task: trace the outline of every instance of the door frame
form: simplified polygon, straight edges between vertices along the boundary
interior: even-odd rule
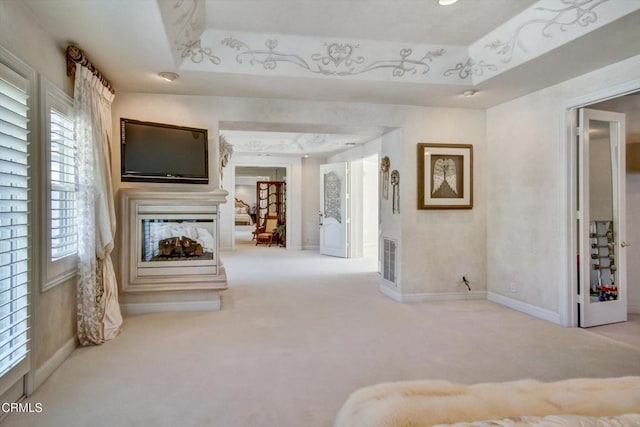
[[[225,232],[229,238],[228,246],[221,247],[220,251],[235,251],[236,247],[234,234],[235,224],[233,213],[233,202],[235,195],[235,167],[277,167],[286,169],[287,193],[286,208],[287,214],[286,225],[287,229],[285,250],[301,250],[301,225],[302,213],[301,196],[302,188],[301,165],[301,158],[297,157],[246,155],[242,153],[236,157],[232,157],[225,171],[223,180],[224,188],[228,193],[227,202],[221,206],[218,221],[222,220],[220,231],[220,239]]]
[[[578,108],[586,108],[590,105],[640,91],[640,79],[636,79],[582,96],[570,99],[565,103],[562,113],[563,117],[562,126],[563,137],[559,155],[564,173],[560,175],[563,179],[563,189],[560,193],[562,209],[564,213],[564,228],[563,245],[565,249],[565,260],[563,264],[565,281],[565,286],[560,286],[559,305],[560,322],[564,326],[577,328],[579,315],[578,304],[579,300],[577,292],[578,281],[575,256],[578,250],[577,243],[577,214],[578,208],[576,198],[578,181],[577,176],[577,163],[573,160],[577,157],[576,142],[576,130],[578,123],[577,114]]]
[[[236,182],[236,167],[243,167],[268,168],[278,168],[285,169],[287,186],[289,187],[291,172],[291,167],[287,164],[276,164],[276,162],[269,164],[258,164],[249,162],[241,162],[232,165],[231,171],[232,175],[231,179],[232,183],[231,187],[227,190],[229,194],[229,203],[233,204],[236,196],[235,192]],[[291,201],[289,197],[287,197],[285,203],[286,221],[285,225],[287,229],[292,229],[290,215]],[[232,222],[231,243],[231,251],[236,251],[235,232],[235,221]],[[287,232],[286,236],[287,240],[285,244],[285,249],[289,248],[290,242],[288,241],[290,238]]]
[[[351,194],[351,190],[353,182],[353,165],[352,161],[325,162],[319,166],[319,197],[320,213],[322,216],[322,221],[319,231],[319,253],[322,255],[333,256],[343,258],[352,258],[353,254],[352,245],[353,241],[352,216],[353,205],[354,203]],[[331,246],[326,243],[326,227],[327,217],[325,207],[326,183],[325,178],[330,173],[342,178],[339,182],[341,193],[343,189],[345,194],[340,194],[340,205],[339,210],[344,216],[341,220],[334,218],[332,222],[336,220],[339,224],[329,225],[332,227],[337,227],[340,231],[340,238],[335,240],[340,241],[340,246]],[[339,170],[339,175],[335,172]]]

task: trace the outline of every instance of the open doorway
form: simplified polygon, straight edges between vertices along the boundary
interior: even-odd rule
[[[220,122],[220,133],[233,148],[226,170],[222,176],[221,187],[229,192],[228,203],[220,207],[220,246],[222,251],[235,251],[237,242],[247,242],[247,225],[239,225],[239,241],[236,240],[235,207],[236,197],[245,203],[238,207],[249,205],[249,211],[255,202],[250,189],[240,187],[246,185],[253,186],[256,179],[246,178],[267,175],[259,170],[248,170],[244,168],[283,168],[286,172],[286,231],[286,251],[319,250],[319,171],[322,164],[338,161],[358,161],[362,163],[364,158],[380,154],[382,137],[389,130],[384,128],[349,126],[227,122]],[[376,209],[367,208],[368,215],[364,218],[366,231],[359,231],[364,235],[367,255],[376,252],[379,222],[376,218],[377,212],[377,200],[368,198],[363,203],[375,205]],[[377,166],[375,160],[369,159],[367,168],[376,170],[367,172],[368,179],[377,179]],[[377,196],[377,181],[369,181],[369,187],[376,187],[365,191],[367,195]],[[236,191],[236,177],[239,185]],[[363,222],[359,220],[358,225],[362,226]]]
[[[341,156],[335,156],[329,159],[329,162],[320,166],[320,192],[319,196],[320,212],[320,254],[348,258],[378,258],[379,232],[379,178],[378,169],[379,151],[363,155],[359,153],[355,159]]]
[[[573,289],[578,289],[578,295],[574,297],[575,307],[575,324],[579,326],[592,326],[623,321],[629,318],[637,322],[640,311],[640,266],[631,261],[640,257],[640,225],[635,219],[640,211],[640,92],[633,92],[603,100],[584,103],[570,110],[570,116],[578,125],[578,134],[572,148],[574,206],[579,213],[574,223],[575,228],[573,242],[578,261],[578,266]]]
[[[256,235],[255,231],[264,225],[265,218],[270,214],[277,214],[279,223],[286,224],[286,212],[284,208],[286,201],[286,193],[279,191],[273,194],[265,193],[264,188],[264,183],[286,183],[286,167],[236,166],[235,170],[234,203],[234,237],[235,245],[256,245]],[[279,237],[270,244],[284,246],[284,234],[280,233]],[[280,187],[287,188],[284,184]]]

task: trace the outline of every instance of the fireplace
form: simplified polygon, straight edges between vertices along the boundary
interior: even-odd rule
[[[121,222],[122,226],[121,243],[121,285],[123,297],[128,308],[133,308],[133,312],[141,312],[141,304],[151,304],[155,307],[166,306],[187,308],[189,300],[196,307],[207,307],[212,300],[219,307],[218,292],[227,288],[226,275],[219,258],[218,217],[220,204],[226,201],[226,191],[181,193],[122,190],[121,201]]]
[[[138,273],[143,276],[147,275],[190,274],[200,273],[205,274],[216,274],[216,213],[207,214],[184,213],[178,214],[144,214],[138,215],[140,239],[140,255],[138,259]]]

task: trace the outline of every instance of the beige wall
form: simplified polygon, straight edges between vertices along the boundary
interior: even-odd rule
[[[486,172],[487,204],[487,275],[488,289],[492,292],[546,311],[552,320],[565,321],[558,316],[561,311],[569,309],[568,269],[574,267],[567,250],[568,216],[568,173],[569,161],[566,143],[565,113],[568,103],[592,93],[604,90],[637,79],[640,66],[640,55],[557,85],[547,88],[487,110],[487,157]],[[517,284],[517,292],[510,292],[510,283]]]
[[[382,221],[383,235],[398,239],[405,257],[402,269],[402,292],[422,293],[460,291],[458,275],[467,274],[479,289],[484,289],[484,251],[485,229],[483,172],[485,127],[483,111],[474,110],[349,103],[216,97],[208,96],[186,96],[136,93],[118,93],[113,105],[114,135],[119,135],[118,122],[121,117],[207,128],[214,148],[220,122],[243,122],[365,126],[403,128],[383,136],[382,151],[391,157],[393,169],[400,169],[402,183],[400,188],[403,216],[390,214],[390,205],[383,210]],[[419,141],[473,143],[476,151],[475,209],[464,212],[440,211],[416,211],[416,176],[415,147]],[[119,151],[114,149],[114,190],[140,185],[119,182]],[[213,178],[208,186],[185,187],[178,184],[166,187],[191,191],[218,187],[218,180]],[[149,188],[164,187],[158,184],[145,186]],[[217,159],[211,162],[212,166],[217,163]],[[211,153],[218,152],[212,148]]]
[[[76,335],[76,323],[77,319],[76,312],[77,301],[76,294],[76,279],[74,278],[42,293],[35,301],[34,307],[36,323],[33,332],[35,350],[36,369],[42,366],[65,344]]]
[[[43,77],[70,95],[72,91],[72,83],[66,75],[66,64],[64,47],[59,47],[42,28],[19,1],[1,1],[0,6],[0,44],[33,68]],[[36,370],[41,367],[60,349],[76,335],[76,294],[75,279],[71,279],[45,292],[40,292],[42,280],[38,264],[44,255],[36,253],[32,265],[35,281],[32,285],[33,319],[32,327],[33,339],[32,344]],[[34,219],[42,219],[42,213],[35,204]],[[34,245],[36,251],[43,246],[37,241]]]
[[[480,110],[442,109],[429,108],[411,117],[403,127],[403,160],[391,155],[391,169],[399,168],[400,172],[402,211],[402,255],[403,293],[414,293],[429,292],[434,293],[467,292],[461,279],[464,274],[470,282],[473,292],[486,290],[485,277],[486,206],[485,189],[485,112]],[[465,144],[473,144],[473,209],[453,210],[417,210],[417,171],[416,146],[418,142]]]
[[[256,185],[251,186],[247,185],[235,185],[235,198],[240,200],[249,205],[249,207],[256,204]]]

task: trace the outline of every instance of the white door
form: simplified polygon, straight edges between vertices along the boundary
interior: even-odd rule
[[[625,114],[595,110],[579,109],[578,145],[578,221],[580,326],[585,327],[627,321],[626,245],[625,236]]]
[[[350,222],[348,204],[349,177],[348,166],[346,162],[321,165],[320,169],[320,254],[346,258],[349,254],[349,226]]]

